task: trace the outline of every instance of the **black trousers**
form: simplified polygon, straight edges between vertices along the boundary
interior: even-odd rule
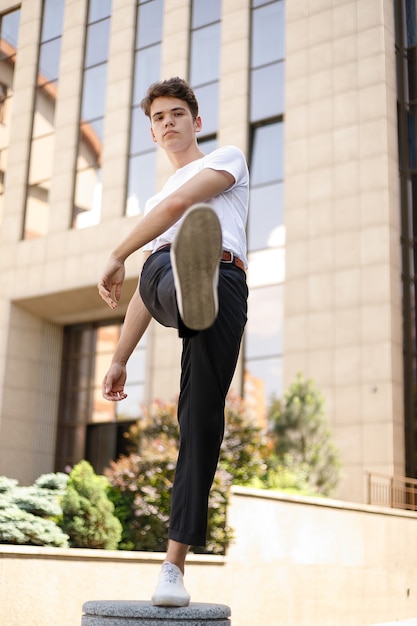
[[[208,501],[209,493],[216,470],[224,431],[224,414],[225,400],[235,370],[242,337],[247,318],[247,299],[248,293],[245,272],[230,264],[220,263],[218,294],[219,298],[219,314],[213,326],[203,331],[191,331],[184,326],[179,317],[169,250],[163,249],[149,256],[143,267],[139,289],[143,301],[154,318],[165,326],[177,328],[183,342],[178,416],[180,431],[180,446],[171,499],[169,538],[182,543],[197,546],[204,546],[206,541]]]

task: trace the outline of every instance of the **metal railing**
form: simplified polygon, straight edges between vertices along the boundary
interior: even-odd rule
[[[397,476],[392,476],[371,472],[367,472],[368,498],[368,504],[417,511],[417,480],[412,478]]]

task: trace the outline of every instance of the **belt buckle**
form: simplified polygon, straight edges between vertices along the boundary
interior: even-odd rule
[[[228,250],[224,251],[229,254],[230,254],[230,260],[223,259],[221,260],[225,263],[232,264],[234,263],[234,253],[231,251],[226,251]]]

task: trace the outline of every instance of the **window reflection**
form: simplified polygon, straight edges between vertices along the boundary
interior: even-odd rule
[[[78,229],[92,226],[100,223],[102,192],[101,165],[107,80],[107,69],[110,29],[110,16],[111,4],[110,0],[90,0],[86,40],[86,52],[85,56],[81,106],[81,113],[73,212],[73,226]]]
[[[247,328],[245,334],[245,377],[244,392],[249,404],[266,418],[268,404],[273,396],[280,397],[282,393],[283,284],[285,276],[285,238],[283,190],[284,186],[284,127],[283,123],[284,105],[284,0],[269,1],[252,0],[250,115],[252,135],[250,161],[250,205],[248,223],[248,282],[250,290]]]
[[[195,92],[199,103],[200,114],[203,121],[203,127],[199,137],[215,134],[218,128],[218,88],[220,73],[221,27],[221,1],[217,0],[209,3],[202,0],[192,0],[192,19],[190,52],[189,81]]]
[[[15,52],[17,48],[20,19],[20,10],[15,10],[3,15],[1,19],[1,38],[2,42],[5,42],[11,46]]]
[[[84,74],[82,105],[81,116],[82,114],[82,125],[87,121],[103,118],[105,109],[105,97],[107,70],[106,63],[95,67],[87,69]]]
[[[218,127],[218,102],[219,84],[217,81],[211,84],[201,87],[193,88],[199,104],[199,113],[202,119],[202,126],[201,135],[205,135],[216,134]]]
[[[36,92],[32,131],[32,139],[30,155],[24,230],[24,239],[44,236],[48,233],[50,216],[49,195],[54,163],[55,133],[55,111],[58,94],[59,71],[64,10],[64,0],[45,0],[42,23],[41,40],[39,50]]]
[[[1,16],[0,27],[0,226],[2,221],[3,211],[4,188],[5,184],[8,159],[8,148],[10,140],[10,130],[11,108],[13,93],[13,83],[16,58],[20,17],[20,10],[16,10]]]
[[[251,288],[248,301],[248,320],[246,328],[245,341],[245,349],[247,358],[249,359],[282,355],[282,351],[283,291],[283,284],[265,287]]]
[[[253,12],[252,29],[252,36],[251,40],[252,46],[251,63],[252,67],[257,67],[271,63],[279,59],[283,59],[285,54],[285,7],[283,1],[269,3]]]
[[[144,205],[147,199],[156,193],[156,166],[157,158],[156,151],[152,150],[143,154],[131,157],[129,164],[128,198],[127,202],[126,213],[129,216],[137,215],[143,211]]]
[[[283,362],[282,357],[269,357],[271,358],[254,359],[249,362],[245,371],[244,390],[245,398],[248,405],[255,414],[258,422],[266,424],[267,411],[273,399],[282,397],[283,393]]]
[[[97,64],[105,63],[108,57],[109,37],[110,19],[105,19],[105,20],[92,24],[88,27],[87,34],[87,38],[85,62],[85,67],[90,67]]]
[[[277,230],[280,226],[284,230],[284,204],[283,192],[284,186],[282,182],[278,182],[258,187],[252,187],[250,193],[250,209],[248,221],[248,248],[253,251],[269,247],[274,247],[285,244],[283,240],[277,240]]]
[[[46,83],[58,80],[61,46],[61,37],[60,37],[42,44],[40,47],[39,68],[38,83],[42,85]]]
[[[90,323],[67,327],[64,333],[64,342],[59,419],[59,433],[57,441],[57,465],[60,470],[84,457],[92,462],[97,458],[91,449],[97,444],[99,433],[106,433],[106,463],[120,453],[118,438],[123,429],[128,427],[130,421],[137,419],[141,414],[141,408],[144,402],[145,376],[146,333],[134,351],[128,365],[128,382],[126,389],[129,398],[119,403],[112,403],[103,399],[101,388],[103,378],[107,371],[121,332],[122,322]]]
[[[248,284],[250,288],[262,285],[267,285],[283,281],[285,274],[285,257],[283,248],[267,249],[255,252],[249,252],[248,257],[249,266],[248,269]],[[279,227],[279,229],[283,234],[283,227]]]
[[[283,131],[283,123],[275,123],[257,127],[253,130],[253,142],[251,160],[251,185],[254,186],[267,184],[267,183],[283,179],[284,170]]]
[[[160,79],[161,63],[161,47],[164,5],[163,0],[151,0],[147,2],[140,2],[137,13],[135,62],[131,121],[131,130],[129,156],[127,196],[125,212],[127,216],[134,216],[143,212],[146,200],[156,192],[156,166],[157,162],[156,153],[157,148],[151,137],[149,120],[144,114],[140,107],[140,103],[150,85]]]
[[[159,44],[148,48],[139,50],[136,54],[135,61],[134,88],[134,94],[133,105],[139,105],[147,90],[150,85],[157,80],[159,80],[160,75],[161,57],[161,46]],[[143,116],[144,115],[141,109],[140,110]]]
[[[261,119],[266,119],[283,113],[284,109],[284,66],[283,62],[279,62],[262,68],[252,70],[252,84],[250,104],[251,117],[251,121],[255,121]]]
[[[111,15],[112,0],[90,0],[89,5],[89,9],[88,22],[91,23],[102,19],[107,18]]]
[[[136,48],[142,48],[159,43],[162,39],[163,13],[163,0],[154,0],[140,5],[140,17],[137,31]]]
[[[193,85],[198,86],[218,80],[219,76],[220,52],[220,22],[194,31],[193,30],[191,38],[191,56],[192,62],[190,68],[190,80]]]
[[[221,20],[221,0],[210,0],[210,3],[206,0],[194,0],[192,6],[192,28],[194,29],[213,22]]]

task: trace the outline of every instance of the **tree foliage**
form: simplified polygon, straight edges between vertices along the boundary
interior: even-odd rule
[[[120,539],[122,530],[120,522],[114,514],[114,506],[107,496],[108,484],[104,477],[96,475],[91,465],[85,460],[75,465],[70,474],[65,494],[62,501],[63,514],[61,524],[62,529],[70,536],[70,546],[75,547],[109,549],[116,549]]]
[[[275,435],[275,450],[279,464],[285,467],[298,467],[301,472],[305,472],[308,486],[315,492],[325,495],[330,495],[338,483],[340,472],[340,464],[338,452],[332,441],[331,434],[324,408],[324,399],[313,381],[298,374],[295,380],[290,386],[282,402],[277,401],[272,405],[269,416],[273,424],[273,431]]]

